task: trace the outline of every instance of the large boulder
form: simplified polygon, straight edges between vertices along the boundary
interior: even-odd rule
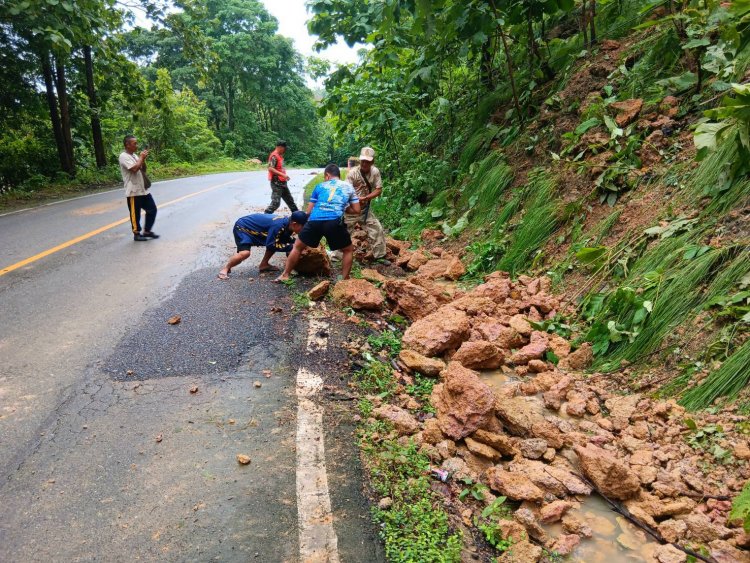
[[[444,361],[434,358],[429,358],[412,350],[405,349],[401,351],[398,358],[410,369],[429,376],[438,376],[443,369],[447,366]]]
[[[432,395],[432,403],[435,407],[440,428],[445,435],[455,440],[461,439],[472,434],[478,429],[487,425],[492,421],[495,399],[492,390],[480,380],[477,373],[464,367],[459,362],[450,362],[443,374],[444,382],[434,387]]]
[[[503,469],[499,466],[494,466],[487,470],[486,475],[488,486],[494,491],[498,492],[511,499],[516,500],[539,502],[543,500],[544,496],[544,491],[538,487],[527,477],[521,473],[512,473]]]
[[[575,475],[566,462],[556,460],[554,464],[548,464],[538,461],[517,457],[508,465],[508,469],[512,472],[524,474],[535,484],[542,489],[551,493],[558,497],[563,498],[570,495],[586,495],[591,494],[592,488],[580,478]]]
[[[487,276],[485,283],[481,284],[473,289],[470,294],[474,296],[482,296],[491,298],[496,304],[502,304],[510,295],[512,285],[510,279],[499,274]]]
[[[486,341],[468,341],[463,343],[457,352],[453,355],[452,360],[460,362],[465,367],[472,369],[495,369],[499,367],[503,364],[504,358],[502,353],[498,347],[491,343]]]
[[[593,362],[593,352],[591,344],[586,342],[574,352],[565,357],[561,358],[558,367],[564,370],[582,370],[587,368]]]
[[[533,341],[512,354],[510,361],[515,365],[523,365],[528,364],[529,361],[536,359],[540,359],[544,356],[548,349],[548,341],[539,339],[541,340]]]
[[[331,284],[329,280],[323,280],[308,291],[307,295],[310,300],[315,301],[322,299],[328,292]]]
[[[388,299],[396,304],[396,311],[402,314],[412,321],[418,320],[433,312],[439,307],[436,298],[429,291],[424,288],[405,280],[399,279],[389,280],[383,285]]]
[[[441,279],[456,280],[465,274],[466,270],[462,262],[458,258],[447,256],[441,258],[430,260],[419,267],[417,271],[417,275],[430,279]]]
[[[384,302],[384,299],[379,289],[371,283],[363,279],[348,279],[339,281],[334,287],[332,291],[332,298],[338,303],[344,306],[348,306],[358,310],[376,310],[381,308]]]
[[[469,295],[464,296],[459,298],[450,303],[450,307],[466,312],[469,316],[476,316],[480,314],[493,314],[497,306],[490,298],[486,297]]]
[[[302,252],[299,260],[294,270],[301,275],[317,275],[325,277],[330,276],[332,271],[329,257],[324,246],[321,245],[317,247],[307,247]]]
[[[518,436],[540,438],[545,439],[550,447],[557,449],[563,446],[563,435],[555,425],[545,419],[543,415],[524,397],[510,397],[497,401],[495,407],[497,415],[511,433]]]
[[[407,250],[411,247],[411,243],[407,241],[402,241],[394,239],[390,237],[386,237],[386,243],[387,249],[391,251],[393,254],[398,255],[403,251]]]
[[[583,473],[595,486],[597,490],[607,497],[620,500],[625,500],[634,496],[640,491],[640,481],[625,462],[615,457],[613,453],[588,443],[585,447],[576,446],[575,451],[578,456],[581,469]]]
[[[447,350],[458,348],[462,342],[468,338],[470,331],[469,317],[462,311],[445,307],[413,323],[405,332],[402,341],[405,348],[414,350],[426,356],[435,356]]]

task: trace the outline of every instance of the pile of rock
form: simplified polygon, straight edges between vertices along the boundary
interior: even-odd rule
[[[748,442],[742,435],[722,443],[741,463],[718,465],[708,452],[697,451],[686,443],[685,411],[673,401],[656,401],[638,394],[622,395],[608,388],[611,380],[600,375],[588,377],[578,372],[590,365],[593,357],[588,343],[575,349],[565,338],[539,330],[542,321],[552,318],[563,309],[547,278],[520,277],[515,282],[499,271],[487,276],[482,284],[466,292],[453,282],[465,272],[459,259],[444,252],[412,251],[394,241],[388,242],[399,263],[414,274],[407,278],[379,280],[380,289],[364,279],[337,284],[333,296],[355,308],[374,309],[386,304],[413,322],[404,333],[400,358],[402,379],[409,380],[413,372],[438,378],[430,400],[437,414],[420,421],[409,411],[421,407],[410,395],[399,395],[397,405],[384,405],[376,398],[375,417],[391,421],[402,439],[415,440],[436,466],[448,471],[455,481],[466,477],[486,484],[493,492],[523,503],[507,526],[509,533],[532,539],[565,555],[593,533],[576,511],[586,496],[596,492],[622,503],[634,517],[660,533],[668,542],[705,544],[716,561],[746,561],[750,537],[743,532],[739,523],[727,520],[731,503],[725,499],[736,495],[750,475]],[[683,552],[654,544],[653,561],[684,561]],[[494,370],[511,378],[508,384],[491,388],[478,370]],[[518,547],[530,561],[537,561],[541,553],[523,541]],[[563,533],[551,538],[542,524],[561,521]],[[729,414],[723,417],[726,431],[745,418]],[[717,415],[696,421],[699,425],[719,421]],[[450,501],[468,510],[455,496]]]

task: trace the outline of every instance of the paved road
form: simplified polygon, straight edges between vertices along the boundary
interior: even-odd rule
[[[160,207],[155,229],[162,239],[134,244],[127,224],[124,198],[119,190],[0,216],[0,507],[0,561],[122,561],[126,560],[269,561],[313,560],[304,539],[306,527],[298,482],[301,434],[298,410],[300,368],[315,369],[306,348],[307,320],[292,313],[288,289],[270,284],[270,277],[257,275],[258,254],[237,269],[229,283],[215,280],[216,271],[232,250],[231,224],[238,216],[263,209],[270,196],[264,172],[222,174],[155,183],[152,191]],[[382,561],[359,485],[358,464],[345,414],[319,413],[339,424],[326,423],[322,469],[329,459],[328,490],[336,552],[328,561]],[[312,171],[293,171],[291,186],[298,202]],[[249,454],[253,462],[243,467],[234,460],[237,453]],[[182,323],[171,327],[165,320],[175,314],[182,315]],[[282,304],[282,312],[271,312],[272,304]],[[326,353],[313,354],[318,366]]]

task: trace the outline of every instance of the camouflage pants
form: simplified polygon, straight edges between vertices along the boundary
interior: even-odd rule
[[[281,183],[271,182],[271,189],[272,193],[271,202],[264,212],[268,214],[274,213],[279,207],[281,203],[282,198],[289,208],[291,212],[296,212],[298,208],[290,191],[286,183]]]
[[[355,215],[346,214],[344,217],[346,225],[350,233],[353,232],[354,228],[358,223],[366,233],[374,259],[384,258],[386,254],[385,234],[382,225],[371,210]],[[334,259],[341,259],[341,253],[337,251],[333,255]]]

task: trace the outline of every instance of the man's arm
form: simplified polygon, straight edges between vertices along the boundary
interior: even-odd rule
[[[149,153],[148,150],[143,150],[140,154],[135,164],[127,169],[132,172],[136,172],[142,168],[145,161]]]
[[[272,158],[268,170],[271,173],[283,178],[284,180],[288,180],[289,176],[284,172],[276,168],[278,161],[276,158]]]
[[[366,203],[374,199],[380,195],[381,195],[382,191],[382,187],[378,187],[369,194],[366,196],[360,197],[360,202],[364,202]]]
[[[314,203],[309,201],[306,212],[308,216],[311,214],[314,207]]]
[[[360,201],[356,201],[356,202],[351,203],[349,207],[346,209],[346,213],[353,215],[357,215],[361,213],[361,206]]]

